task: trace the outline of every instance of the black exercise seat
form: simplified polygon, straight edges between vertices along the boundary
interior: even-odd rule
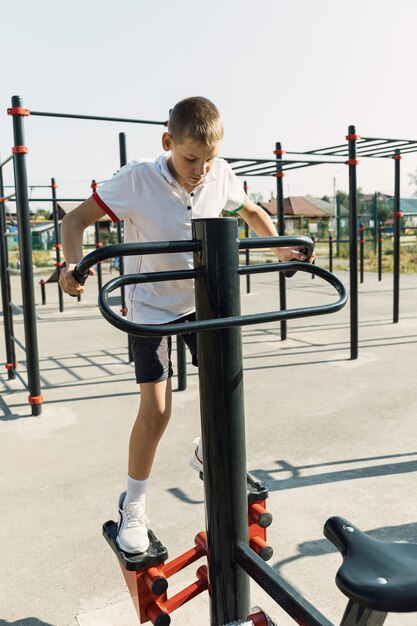
[[[360,530],[341,517],[330,517],[324,527],[324,534],[338,549],[345,559],[336,576],[336,584],[343,593],[354,602],[362,606],[381,612],[412,612],[417,611],[417,544],[385,542],[371,537]]]

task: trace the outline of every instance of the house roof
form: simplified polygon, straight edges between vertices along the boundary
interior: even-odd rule
[[[296,217],[317,218],[326,218],[334,215],[333,204],[311,196],[290,196],[284,199],[284,215]],[[277,208],[276,201],[262,202],[257,203],[270,215],[273,216],[277,216]]]

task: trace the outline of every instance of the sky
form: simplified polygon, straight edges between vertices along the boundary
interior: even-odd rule
[[[63,3],[51,0],[21,0],[17,3],[3,1],[0,107],[0,162],[8,158],[13,144],[12,119],[6,112],[13,95],[20,95],[29,110],[163,121],[171,108],[181,98],[200,94],[214,101],[222,114],[225,131],[221,157],[274,158],[275,142],[280,141],[287,153],[343,144],[349,125],[354,124],[360,136],[417,139],[416,100],[417,0],[213,0],[202,3],[195,0],[156,1],[132,0],[73,0]],[[25,142],[29,150],[27,161],[29,185],[49,184],[52,176],[58,184],[58,197],[88,197],[91,179],[105,180],[119,168],[119,132],[126,133],[128,159],[157,157],[161,152],[161,126],[63,119],[32,116],[25,118]],[[334,188],[348,191],[348,167],[344,163],[310,167],[285,174],[284,195],[332,196]],[[394,168],[392,159],[361,159],[358,169],[358,186],[365,192],[394,193]],[[401,162],[401,196],[410,196],[415,190],[409,175],[417,171],[417,153],[404,156]],[[265,201],[277,190],[274,177],[246,177],[250,193],[260,193]],[[12,165],[4,166],[5,184],[12,184]],[[49,190],[34,189],[31,197],[45,197]]]

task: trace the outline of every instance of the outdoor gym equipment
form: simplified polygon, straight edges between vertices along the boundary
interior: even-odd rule
[[[103,534],[117,555],[142,623],[149,621],[156,626],[169,626],[170,613],[206,589],[210,596],[210,622],[212,626],[271,626],[274,622],[259,608],[251,615],[248,580],[253,579],[301,626],[332,626],[330,621],[305,599],[284,579],[264,562],[273,552],[266,542],[265,528],[272,521],[265,508],[266,494],[261,484],[255,485],[254,503],[248,485],[246,467],[241,326],[266,322],[325,314],[338,311],[345,305],[347,298],[344,286],[337,278],[322,268],[301,262],[268,264],[260,266],[239,267],[239,248],[312,245],[311,239],[300,237],[265,238],[241,242],[237,236],[237,221],[233,218],[193,220],[193,240],[115,246],[90,253],[76,267],[80,282],[87,277],[89,268],[98,261],[117,256],[189,251],[194,253],[194,269],[122,276],[111,280],[101,291],[99,305],[103,316],[117,328],[133,334],[155,336],[198,331],[201,427],[204,450],[203,469],[206,515],[206,533],[199,533],[195,539],[195,546],[171,562],[166,562],[167,551],[150,530],[150,550],[142,555],[130,556],[120,551],[115,543],[117,529],[115,522],[104,523]],[[417,545],[385,543],[369,537],[342,518],[332,517],[325,523],[325,534],[343,554],[344,561],[335,581],[349,600],[340,626],[382,626],[388,611],[417,611]],[[241,316],[239,276],[248,273],[293,271],[306,271],[325,280],[337,291],[340,299],[330,304]],[[107,295],[122,285],[191,278],[195,280],[196,322],[158,325],[135,324],[115,314],[107,302]],[[171,598],[167,597],[168,577],[201,558],[207,558],[207,567],[198,567],[195,581]]]
[[[299,154],[310,155],[339,157],[348,156],[346,163],[349,167],[349,198],[350,282],[351,332],[351,358],[356,359],[358,355],[358,256],[357,243],[358,236],[357,209],[357,167],[359,163],[358,156],[369,158],[386,158],[394,160],[394,208],[393,212],[394,224],[393,311],[393,323],[397,323],[399,319],[400,248],[400,218],[404,215],[400,210],[400,162],[402,155],[417,152],[417,141],[408,139],[397,139],[376,137],[361,137],[356,132],[355,126],[350,125],[346,138],[348,145],[344,144],[307,151]]]
[[[22,98],[16,95],[11,98],[11,107],[6,112],[12,117],[14,145],[12,149],[12,155],[1,164],[0,174],[4,165],[13,159],[16,203],[19,231],[19,241],[21,265],[21,282],[23,298],[23,311],[26,347],[21,345],[26,351],[28,378],[27,386],[16,369],[16,359],[14,354],[9,277],[1,271],[8,266],[4,264],[6,257],[4,250],[0,250],[1,259],[0,268],[2,287],[3,309],[5,317],[5,329],[8,377],[13,379],[16,375],[28,389],[32,415],[40,415],[44,398],[41,394],[35,300],[33,280],[32,255],[28,184],[27,178],[26,157],[29,151],[25,144],[24,127],[24,118],[31,116],[51,117],[128,123],[167,126],[167,121],[161,121],[101,116],[32,111],[24,107]],[[185,350],[182,338],[179,338],[177,354],[178,358],[178,390],[186,389],[186,367]],[[119,133],[120,165],[126,164],[126,147],[124,133]],[[0,228],[5,232],[5,225],[0,224]],[[0,248],[4,238],[0,236]],[[2,202],[4,194],[0,189]]]

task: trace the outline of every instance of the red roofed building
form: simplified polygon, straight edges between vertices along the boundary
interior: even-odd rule
[[[332,203],[310,196],[291,196],[284,199],[284,210],[286,229],[290,231],[306,228],[309,223],[318,223],[320,220],[325,226],[330,218],[334,217],[334,208]],[[275,222],[277,219],[277,205],[275,199],[268,202],[262,201],[258,203],[271,217]]]

